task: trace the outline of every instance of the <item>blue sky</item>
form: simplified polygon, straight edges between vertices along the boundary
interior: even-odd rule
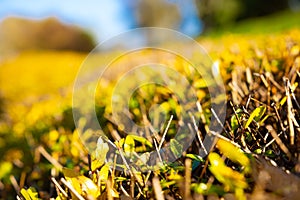
[[[98,41],[102,41],[132,28],[135,26],[135,22],[133,12],[130,8],[130,5],[134,0],[70,0],[0,0],[0,20],[8,16],[19,16],[37,19],[44,18],[51,16],[57,16],[62,22],[78,25],[87,29],[96,37]],[[177,1],[182,15],[181,31],[186,34],[193,36],[197,34],[201,31],[201,23],[196,16],[197,12],[195,8],[192,4],[193,0],[187,0],[183,1]]]

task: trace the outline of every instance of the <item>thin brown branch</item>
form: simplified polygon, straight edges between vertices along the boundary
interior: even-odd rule
[[[84,197],[82,197],[70,183],[63,178],[61,178],[61,181],[70,191],[72,193],[80,200],[85,200]]]
[[[291,158],[291,154],[287,147],[285,145],[279,137],[274,129],[271,125],[266,125],[266,127],[267,129],[275,140],[276,142],[284,153],[286,153],[286,155],[290,158]]]
[[[157,200],[163,200],[165,199],[163,194],[159,179],[157,176],[154,176],[152,180],[152,182],[154,190],[155,196]]]
[[[63,191],[63,189],[59,184],[54,177],[51,177],[51,180],[55,186],[57,190],[58,195],[60,193],[62,193],[63,196],[67,198],[68,196],[68,195],[64,189]]]
[[[39,145],[38,150],[51,164],[59,170],[61,171],[63,167],[60,163],[49,154],[44,148],[45,147],[40,146]]]

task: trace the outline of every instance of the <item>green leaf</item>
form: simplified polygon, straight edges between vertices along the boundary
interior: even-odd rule
[[[193,154],[186,154],[187,159],[188,158],[191,158],[193,160],[192,163],[192,170],[193,170],[199,166],[200,164],[204,162],[203,157],[202,159],[199,155]]]
[[[258,154],[262,154],[262,149],[257,148],[259,149],[254,150],[254,153]]]
[[[231,118],[231,128],[234,132],[239,126],[239,124],[237,119],[235,115],[234,114]]]
[[[152,147],[152,143],[147,140],[146,138],[139,136],[131,134],[130,135],[134,140],[139,142],[150,147],[151,149]]]
[[[239,126],[239,122],[237,121],[241,118],[242,114],[242,110],[241,109],[237,109],[236,112],[236,114],[232,115],[231,120],[231,127],[234,132]]]
[[[183,151],[183,147],[182,144],[181,144],[175,139],[171,139],[170,142],[170,146],[171,150],[175,157],[179,157],[181,156]]]
[[[265,154],[267,156],[271,158],[274,158],[275,156],[275,154],[273,150],[270,149],[266,151]]]
[[[186,154],[186,157],[190,158],[197,161],[203,162],[204,161],[203,158],[202,159],[199,155],[193,154]]]
[[[266,110],[266,107],[264,106],[260,106],[254,110],[251,114],[249,118],[246,123],[245,128],[249,128],[248,127],[254,119],[257,123],[259,121],[264,114]]]
[[[20,192],[25,199],[26,200],[39,200],[38,195],[38,194],[35,189],[36,188],[31,187],[27,189],[27,190],[23,188],[22,188]]]

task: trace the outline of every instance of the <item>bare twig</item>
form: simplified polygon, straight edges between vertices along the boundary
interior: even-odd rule
[[[283,92],[286,90],[280,86],[273,78],[269,73],[266,73],[266,75],[269,79],[272,84],[278,89],[282,92]]]
[[[263,74],[260,74],[260,77],[266,88],[270,87],[269,86],[269,83],[268,82],[265,78]]]
[[[133,199],[134,198],[135,184],[135,178],[133,175],[130,180],[130,195]]]
[[[264,146],[264,150],[265,149],[272,144],[275,140],[274,138]],[[279,136],[283,133],[281,132],[277,135]]]
[[[61,193],[60,192],[64,195],[62,196],[65,196],[67,199],[68,195],[64,189],[63,191],[63,189],[59,184],[54,177],[51,177],[51,180],[55,186],[57,190],[57,193]]]
[[[214,109],[211,108],[211,111],[214,116],[216,119],[218,123],[222,128],[224,132],[228,135],[229,135],[227,131],[224,127],[224,126],[215,112]]]
[[[286,88],[287,105],[288,119],[289,126],[290,138],[290,144],[293,145],[294,145],[294,137],[295,139],[294,127],[292,118],[294,117],[293,115],[292,108],[293,110],[292,103],[290,93],[290,87],[289,87],[290,85],[289,80],[286,78],[284,78],[284,79],[286,85],[285,90]]]
[[[253,84],[253,79],[250,68],[248,66],[246,69],[246,78],[248,85],[249,83],[250,89],[251,90],[252,90]]]
[[[120,187],[125,196],[130,197],[130,196],[127,191],[126,191],[122,185],[121,183],[120,186]]]
[[[17,193],[20,191],[20,188],[17,182],[17,181],[13,175],[12,174],[9,178],[12,184],[12,185]]]
[[[291,158],[291,154],[288,149],[279,137],[276,132],[271,125],[266,125],[267,130],[271,133],[272,137],[274,138],[276,142],[284,153],[286,153],[286,155],[290,158]]]
[[[39,145],[38,150],[51,164],[59,170],[61,171],[63,167],[60,163],[49,154],[44,148],[45,147],[40,146]]]
[[[164,200],[164,198],[162,190],[159,179],[157,176],[154,176],[152,180],[152,182],[154,190],[155,196],[157,200]]]
[[[158,148],[157,143],[155,138],[153,138],[153,142],[158,155],[160,162],[164,162],[163,161],[161,157],[160,152]]]
[[[277,109],[275,104],[271,105],[271,107],[272,105],[275,111],[276,116],[279,122],[281,128],[284,133],[286,130],[286,128],[284,126],[278,111],[278,109]]]
[[[173,115],[171,115],[166,128],[164,132],[159,145],[158,150],[160,150],[162,146],[165,139],[166,133],[167,135],[168,130],[173,118]]]
[[[106,183],[107,189],[107,199],[109,200],[113,200],[114,199],[112,195],[113,190],[112,187],[112,182],[111,177],[109,178],[108,179]]]
[[[20,180],[19,183],[20,188],[23,188],[25,183],[26,177],[26,172],[23,171],[21,174]]]
[[[192,115],[191,117],[193,121],[194,127],[195,132],[196,130],[196,134],[202,149],[203,149],[206,155],[207,155],[207,151],[203,143],[200,135],[200,131],[197,126],[194,116]],[[192,127],[191,129],[190,127],[191,131],[193,131]],[[189,127],[192,125],[188,124]]]
[[[190,184],[191,186],[191,176],[192,166],[191,168],[192,163],[191,159],[187,159],[189,158],[185,159],[185,174],[184,191],[184,199],[191,199]]]

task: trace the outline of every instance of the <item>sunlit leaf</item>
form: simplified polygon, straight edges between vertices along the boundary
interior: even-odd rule
[[[229,142],[225,140],[221,139],[220,138],[217,142],[217,148],[228,158],[234,162],[241,164],[244,168],[245,166],[245,172],[248,173],[251,171],[250,161],[249,159],[240,149]]]
[[[214,175],[217,179],[219,181],[224,184],[225,188],[225,189],[230,190],[228,189],[234,190],[237,188],[242,188],[244,189],[248,187],[248,185],[245,179],[244,175],[236,171],[235,171],[229,167],[227,167],[221,157],[216,153],[212,152],[213,153],[210,153],[208,157],[210,164],[209,169]]]
[[[198,89],[199,88],[204,88],[208,87],[206,81],[203,79],[199,79],[195,81],[193,85],[194,85],[194,87]]]
[[[254,150],[254,153],[259,154],[263,153],[262,152],[262,149],[261,149],[257,148],[259,149]]]
[[[63,173],[67,181],[71,183],[72,187],[80,194],[84,196],[87,195],[89,195],[93,197],[94,198],[96,198],[100,193],[99,189],[92,180],[84,176],[73,170],[65,168],[63,168]]]
[[[25,199],[26,200],[38,200],[39,198],[38,199],[38,194],[35,189],[36,188],[31,187],[27,189],[27,190],[23,188],[22,188],[20,192]]]
[[[77,182],[81,185],[81,189],[83,193],[81,194],[84,196],[93,196],[91,197],[96,198],[100,195],[100,191],[97,185],[90,179],[84,176],[80,176],[75,179],[79,181]],[[74,178],[73,177],[72,182],[74,181],[75,183],[74,179],[76,178]]]
[[[135,143],[133,137],[131,135],[127,135],[125,139],[124,146],[124,151],[127,152],[133,152],[135,149]]]
[[[135,140],[141,143],[150,147],[151,149],[152,147],[152,143],[147,140],[146,138],[132,134],[129,135]]]
[[[0,179],[4,178],[5,177],[10,174],[11,171],[13,167],[12,163],[8,162],[4,162],[0,163]]]
[[[102,166],[105,162],[106,157],[108,150],[109,152],[109,147],[107,143],[103,141],[102,137],[100,136],[97,142],[97,147],[94,153],[94,156],[96,157],[93,157],[91,165],[91,168],[93,171],[98,168]]]
[[[109,169],[109,164],[106,164],[100,169],[99,174],[99,179],[102,180],[106,181],[108,179]]]
[[[160,184],[161,182],[161,186],[164,190],[164,188],[169,188],[171,186],[176,184],[178,182],[174,180],[171,181],[163,179],[164,180],[161,180]]]
[[[186,154],[185,156],[192,159],[193,160],[192,163],[192,168],[193,170],[197,168],[203,161],[204,163],[203,157],[202,159],[199,155],[193,154]]]
[[[168,180],[180,180],[184,178],[182,176],[178,174],[178,172],[173,169],[171,169],[170,174],[168,177]]]
[[[266,110],[266,107],[264,106],[260,106],[256,108],[251,114],[245,125],[245,128],[249,128],[248,127],[254,119],[257,123],[259,121],[264,114]]]
[[[285,103],[287,99],[287,97],[285,96],[281,99],[280,104],[282,107]]]
[[[185,156],[194,160],[202,162],[204,161],[203,158],[196,154],[186,154]]]

